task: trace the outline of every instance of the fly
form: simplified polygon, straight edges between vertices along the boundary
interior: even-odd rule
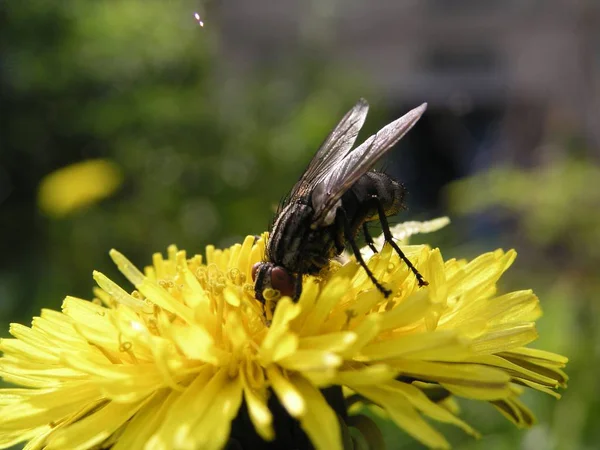
[[[362,231],[366,242],[373,251],[377,252],[367,226],[370,221],[380,220],[385,239],[393,248],[417,278],[420,287],[428,284],[394,241],[386,218],[402,210],[405,190],[403,185],[382,172],[372,170],[376,162],[413,127],[425,111],[428,104],[423,104],[383,128],[360,145],[352,150],[358,134],[364,123],[369,107],[365,99],[360,99],[329,134],[290,193],[280,205],[269,234],[264,261],[255,264],[252,270],[256,298],[264,303],[264,289],[271,288],[297,301],[302,291],[302,279],[305,274],[316,275],[349,245],[358,261],[376,287],[386,298],[392,293],[378,281],[361,256],[356,240],[358,233]]]

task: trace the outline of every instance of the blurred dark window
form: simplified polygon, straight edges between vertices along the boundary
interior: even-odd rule
[[[416,214],[423,212],[430,214],[433,210],[440,214],[448,214],[442,193],[444,187],[451,181],[468,176],[488,164],[491,155],[490,150],[497,139],[499,125],[504,114],[504,105],[498,104],[477,105],[467,113],[460,114],[446,107],[431,106],[414,129],[402,140],[401,151],[392,152],[387,168],[388,173],[405,184],[409,193],[407,200],[411,213]],[[406,110],[407,106],[401,106],[390,117],[396,117]]]
[[[463,47],[458,45],[447,48],[434,48],[427,51],[424,56],[424,67],[429,71],[440,74],[455,74],[460,73],[479,74],[486,74],[494,72],[499,69],[499,60],[497,52],[493,48],[487,47]]]

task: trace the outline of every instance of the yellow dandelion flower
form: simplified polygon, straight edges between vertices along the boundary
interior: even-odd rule
[[[97,159],[75,163],[57,170],[48,175],[41,181],[38,194],[38,203],[40,208],[45,214],[55,217],[61,217],[85,206],[92,204],[109,196],[115,192],[122,183],[123,176],[118,166],[109,160]]]
[[[264,239],[249,238],[223,251],[209,245],[204,256],[187,257],[185,252],[170,246],[166,260],[158,253],[144,274],[116,250],[109,254],[135,288],[131,294],[100,273],[93,273],[98,286],[94,302],[67,297],[60,312],[44,309],[29,327],[13,324],[10,330],[13,338],[1,341],[0,373],[6,381],[22,387],[0,390],[0,449],[28,440],[27,449],[216,449],[225,448],[307,448],[310,442],[317,449],[353,448],[353,438],[347,427],[353,427],[375,446],[383,443],[373,423],[365,417],[348,415],[347,407],[359,400],[374,404],[405,431],[430,448],[448,448],[448,442],[424,417],[458,426],[473,436],[478,433],[457,416],[453,396],[487,401],[518,426],[532,425],[533,415],[518,399],[523,389],[528,387],[557,396],[555,388],[566,385],[565,357],[525,346],[536,339],[535,321],[540,314],[538,299],[530,290],[498,295],[495,284],[516,258],[515,252],[498,250],[469,261],[443,260],[440,250],[419,244],[402,248],[430,283],[420,289],[414,276],[388,246],[368,260],[369,267],[394,293],[386,300],[354,261],[335,263],[320,277],[307,277],[298,303],[284,297],[266,307],[255,300],[250,270],[264,253]],[[405,236],[428,227],[412,225],[405,229]],[[264,313],[273,308],[270,322]]]

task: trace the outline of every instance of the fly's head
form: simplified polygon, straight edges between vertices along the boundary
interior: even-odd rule
[[[255,298],[265,304],[266,300],[264,296],[265,289],[271,289],[279,291],[282,296],[288,296],[295,299],[297,277],[283,267],[270,262],[263,261],[255,264],[252,269],[252,277],[255,284]]]

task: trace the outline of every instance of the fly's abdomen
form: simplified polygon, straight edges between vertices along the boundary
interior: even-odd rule
[[[358,228],[363,222],[367,221],[376,220],[378,216],[377,201],[380,202],[387,216],[394,215],[404,208],[403,202],[405,191],[405,187],[383,172],[366,172],[342,197],[342,205],[354,228]]]

